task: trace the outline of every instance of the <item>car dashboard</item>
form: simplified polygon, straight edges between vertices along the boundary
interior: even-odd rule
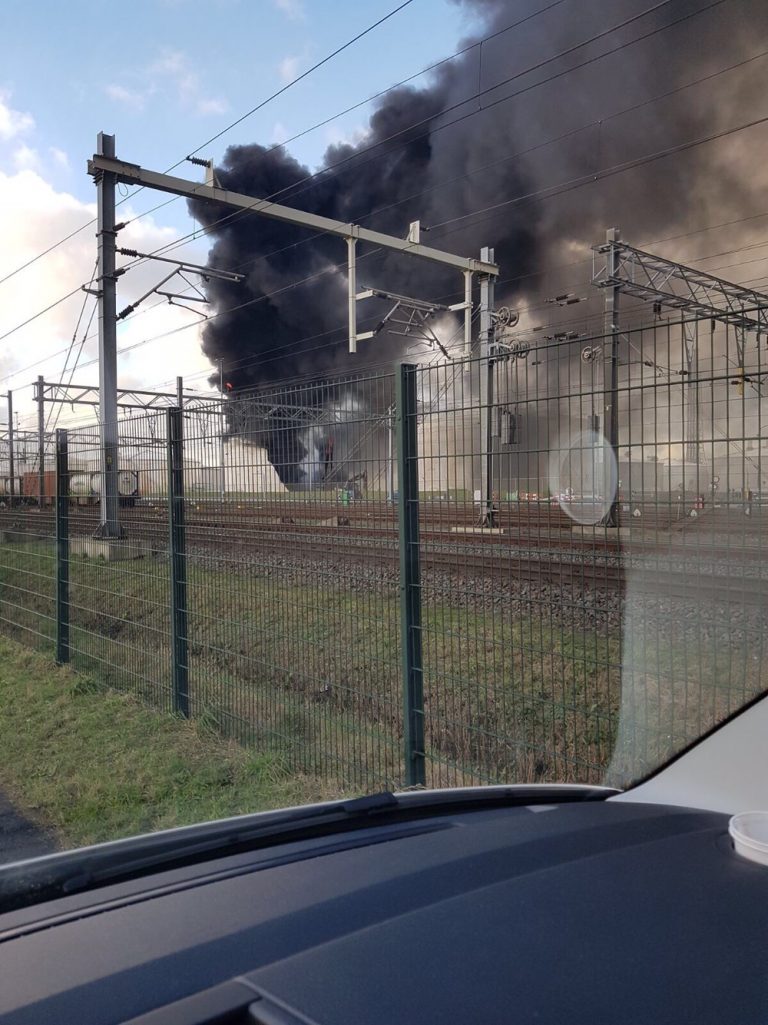
[[[665,806],[601,801],[446,811],[207,860],[35,904],[0,915],[0,1021],[9,1025],[97,1025],[130,1021],[151,1025],[316,1023],[326,1025],[469,1022],[608,1023],[754,1022],[768,1019],[768,869],[741,859],[732,851],[725,814]]]

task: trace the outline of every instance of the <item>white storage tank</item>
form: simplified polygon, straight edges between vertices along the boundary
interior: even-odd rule
[[[69,494],[75,497],[90,497],[91,491],[91,476],[88,472],[78,471],[71,471],[69,478]]]
[[[136,493],[138,486],[138,475],[136,471],[123,469],[119,471],[117,476],[118,494],[122,497],[129,497]]]
[[[118,495],[121,497],[129,497],[136,493],[138,485],[138,475],[136,470],[119,470],[117,476],[117,483]],[[100,472],[93,472],[90,476],[90,481],[91,493],[97,496],[100,496],[102,488]]]

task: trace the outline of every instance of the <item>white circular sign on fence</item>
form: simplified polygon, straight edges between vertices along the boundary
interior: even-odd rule
[[[568,437],[549,453],[549,481],[551,493],[565,513],[578,523],[584,525],[598,524],[609,510],[617,494],[618,469],[613,451],[602,434],[588,430]]]

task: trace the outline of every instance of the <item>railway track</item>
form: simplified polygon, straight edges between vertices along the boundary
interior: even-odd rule
[[[575,538],[560,529],[550,530],[531,518],[518,532],[456,532],[441,508],[438,520],[425,514],[420,532],[422,568],[457,572],[466,577],[480,577],[568,588],[588,588],[615,592],[718,601],[768,607],[768,578],[706,571],[704,560],[751,563],[765,557],[758,546],[713,545],[675,541],[621,541],[599,537]],[[288,556],[305,560],[396,566],[399,555],[396,522],[370,524],[362,518],[339,526],[339,508],[333,505],[335,522],[324,522],[271,522],[269,517],[229,510],[226,518],[206,510],[188,509],[187,541],[190,552],[221,552],[223,563],[253,563],[253,555]],[[128,532],[162,552],[167,544],[166,510],[161,506],[122,510]],[[55,523],[51,509],[0,510],[0,531],[15,530],[30,537],[53,536]],[[88,508],[73,510],[69,525],[73,536],[91,536],[98,523],[98,510]],[[697,561],[698,571],[670,570],[658,562],[671,557]],[[652,558],[653,565],[641,564]]]

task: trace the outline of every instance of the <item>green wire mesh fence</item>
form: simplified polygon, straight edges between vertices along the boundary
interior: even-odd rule
[[[182,409],[154,410],[119,422],[119,538],[100,538],[101,448],[96,424],[58,433],[58,471],[46,470],[46,496],[20,482],[0,512],[0,626],[14,638],[52,652],[99,682],[273,755],[287,771],[321,777],[344,789],[550,781],[626,783],[646,773],[765,689],[766,583],[762,349],[710,320],[631,329],[622,336],[617,391],[607,392],[609,348],[602,337],[498,343],[489,358],[400,365],[391,372],[273,386]],[[614,402],[619,430],[613,446],[603,435]]]

